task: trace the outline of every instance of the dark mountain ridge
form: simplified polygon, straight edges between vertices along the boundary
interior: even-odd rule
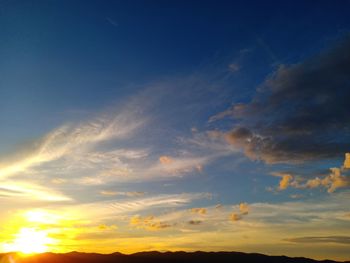
[[[127,255],[117,252],[110,254],[84,253],[78,252],[72,252],[64,254],[49,253],[45,253],[23,257],[14,253],[0,254],[0,262],[33,263],[115,263],[155,263],[159,262],[176,263],[181,262],[204,263],[230,263],[235,262],[239,263],[243,262],[254,263],[321,263],[335,263],[338,261],[326,260],[319,261],[312,259],[300,257],[275,256],[271,256],[255,253],[229,252],[204,252],[200,251],[194,252],[185,252],[181,251],[177,252],[164,252],[152,251],[150,252],[141,252]]]

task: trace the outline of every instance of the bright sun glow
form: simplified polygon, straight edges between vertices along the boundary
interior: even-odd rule
[[[29,254],[46,252],[48,249],[48,244],[52,244],[53,240],[47,236],[47,232],[34,229],[35,228],[22,228],[15,236],[14,242],[10,243],[4,244],[4,251],[13,251],[20,252],[25,254]]]
[[[57,223],[60,219],[60,217],[59,216],[49,212],[41,210],[30,210],[25,213],[24,216],[28,222],[32,222],[48,224],[53,224]]]

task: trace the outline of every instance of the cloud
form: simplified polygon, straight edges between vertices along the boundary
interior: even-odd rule
[[[292,174],[283,172],[272,172],[274,173],[270,173],[274,176],[280,177],[281,179],[279,183],[278,190],[284,190],[291,186],[297,187],[299,186],[294,177]]]
[[[168,223],[159,221],[158,219],[153,216],[150,216],[142,217],[138,215],[134,216],[130,219],[130,225],[135,226],[138,228],[142,228],[147,230],[154,231],[165,229],[170,227],[173,225]]]
[[[230,72],[234,73],[239,71],[240,69],[240,65],[236,63],[232,63],[228,65],[228,68]]]
[[[228,109],[210,118],[210,122],[217,121],[226,117],[233,118],[233,128],[229,131],[223,131],[229,143],[238,148],[242,149],[249,158],[262,160],[268,163],[291,163],[339,157],[350,148],[348,131],[350,127],[349,118],[347,111],[350,94],[349,84],[350,80],[350,37],[346,37],[334,47],[300,63],[292,65],[280,65],[276,71],[271,74],[259,88],[251,102],[235,104]]]
[[[234,222],[242,219],[242,216],[241,215],[236,213],[232,213],[230,216],[230,220]]]
[[[229,219],[234,222],[243,219],[244,216],[248,215],[250,208],[248,204],[246,203],[241,203],[238,205],[239,213],[235,212],[231,213]]]
[[[0,198],[7,198],[12,197],[22,201],[37,200],[42,201],[53,202],[72,201],[71,198],[51,189],[33,183],[17,181],[2,181],[0,187]]]
[[[159,159],[159,160],[161,163],[167,165],[165,164],[170,164],[174,161],[173,160],[171,157],[167,156],[161,156]]]
[[[211,156],[183,156],[179,157],[161,156],[158,163],[150,164],[148,168],[147,167],[143,168],[142,173],[147,178],[164,178],[176,176],[182,176],[182,175],[194,172],[201,172],[204,165],[208,163],[212,158]]]
[[[83,154],[87,149],[91,150],[97,144],[109,140],[125,138],[129,136],[138,128],[145,123],[145,120],[138,118],[134,112],[125,111],[115,115],[100,116],[92,120],[76,124],[67,124],[55,129],[30,145],[21,151],[17,152],[11,156],[2,159],[0,163],[0,178],[4,179],[9,176],[15,175],[19,173],[24,173],[30,168],[39,166],[68,156],[74,160]],[[125,152],[125,156],[132,156],[131,152]]]
[[[66,183],[68,181],[66,179],[60,178],[54,178],[50,181],[54,184],[58,184],[57,185]]]
[[[290,184],[290,182],[293,178],[292,176],[287,174],[288,175],[283,175],[283,176],[279,184],[279,189],[282,190],[286,189]]]
[[[202,221],[200,220],[190,220],[189,219],[188,224],[193,225],[198,225],[202,224]]]
[[[202,215],[205,215],[207,212],[206,208],[191,208],[191,212],[194,213]]]
[[[247,203],[240,203],[239,206],[240,213],[243,215],[247,215],[249,212],[249,207]]]
[[[321,179],[317,177],[313,179],[308,180],[305,185],[308,188],[314,188],[319,187],[321,186],[327,188],[328,193],[333,193],[336,189],[340,188],[344,188],[350,186],[350,178],[347,176],[343,176],[341,173],[341,169],[339,168],[330,168],[331,173],[327,176]]]
[[[291,193],[290,198],[294,199],[298,199],[304,197],[302,194],[292,194]]]
[[[317,176],[313,178],[309,179],[304,178],[301,176],[299,176],[297,181],[296,177],[291,174],[285,173],[272,173],[272,175],[282,177],[279,183],[278,190],[284,190],[288,188],[288,187],[292,187],[300,189],[307,189],[307,188],[311,189],[315,188],[322,187],[326,188],[328,193],[332,193],[339,188],[346,188],[350,186],[350,177],[346,174],[347,172],[343,165],[342,167],[338,168],[330,168],[330,172],[328,175],[321,177]]]
[[[178,194],[160,195],[152,197],[142,198],[130,201],[114,202],[108,204],[108,207],[116,213],[132,212],[137,211],[146,210],[152,208],[168,207],[166,208],[183,206],[187,205],[194,200],[199,199],[207,198],[209,193],[189,193],[187,194]]]
[[[104,190],[100,192],[101,195],[106,196],[119,196],[136,197],[140,197],[145,195],[145,192],[137,191],[128,192],[124,192],[110,191]]]
[[[350,169],[350,153],[346,153],[345,155],[345,159],[343,167],[346,169]]]
[[[316,237],[304,237],[292,238],[285,239],[283,240],[291,242],[296,243],[333,243],[346,244],[350,244],[350,236],[318,236]]]
[[[223,205],[221,204],[217,204],[216,206],[215,204],[215,209],[222,209],[223,207]]]

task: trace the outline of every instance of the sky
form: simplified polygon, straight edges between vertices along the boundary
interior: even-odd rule
[[[51,251],[60,253],[74,251],[109,253],[117,251],[128,253],[153,250],[166,251],[236,251],[342,260],[350,260],[350,123],[349,119],[350,79],[350,1],[140,1],[4,1],[0,4],[0,252],[19,251],[26,253]]]

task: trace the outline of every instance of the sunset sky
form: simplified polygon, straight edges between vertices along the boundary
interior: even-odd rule
[[[350,1],[344,1],[128,1],[88,1],[25,0],[0,2],[0,252],[19,251],[26,253],[83,251],[104,253],[121,252],[185,250],[260,252],[267,254],[350,260]]]

